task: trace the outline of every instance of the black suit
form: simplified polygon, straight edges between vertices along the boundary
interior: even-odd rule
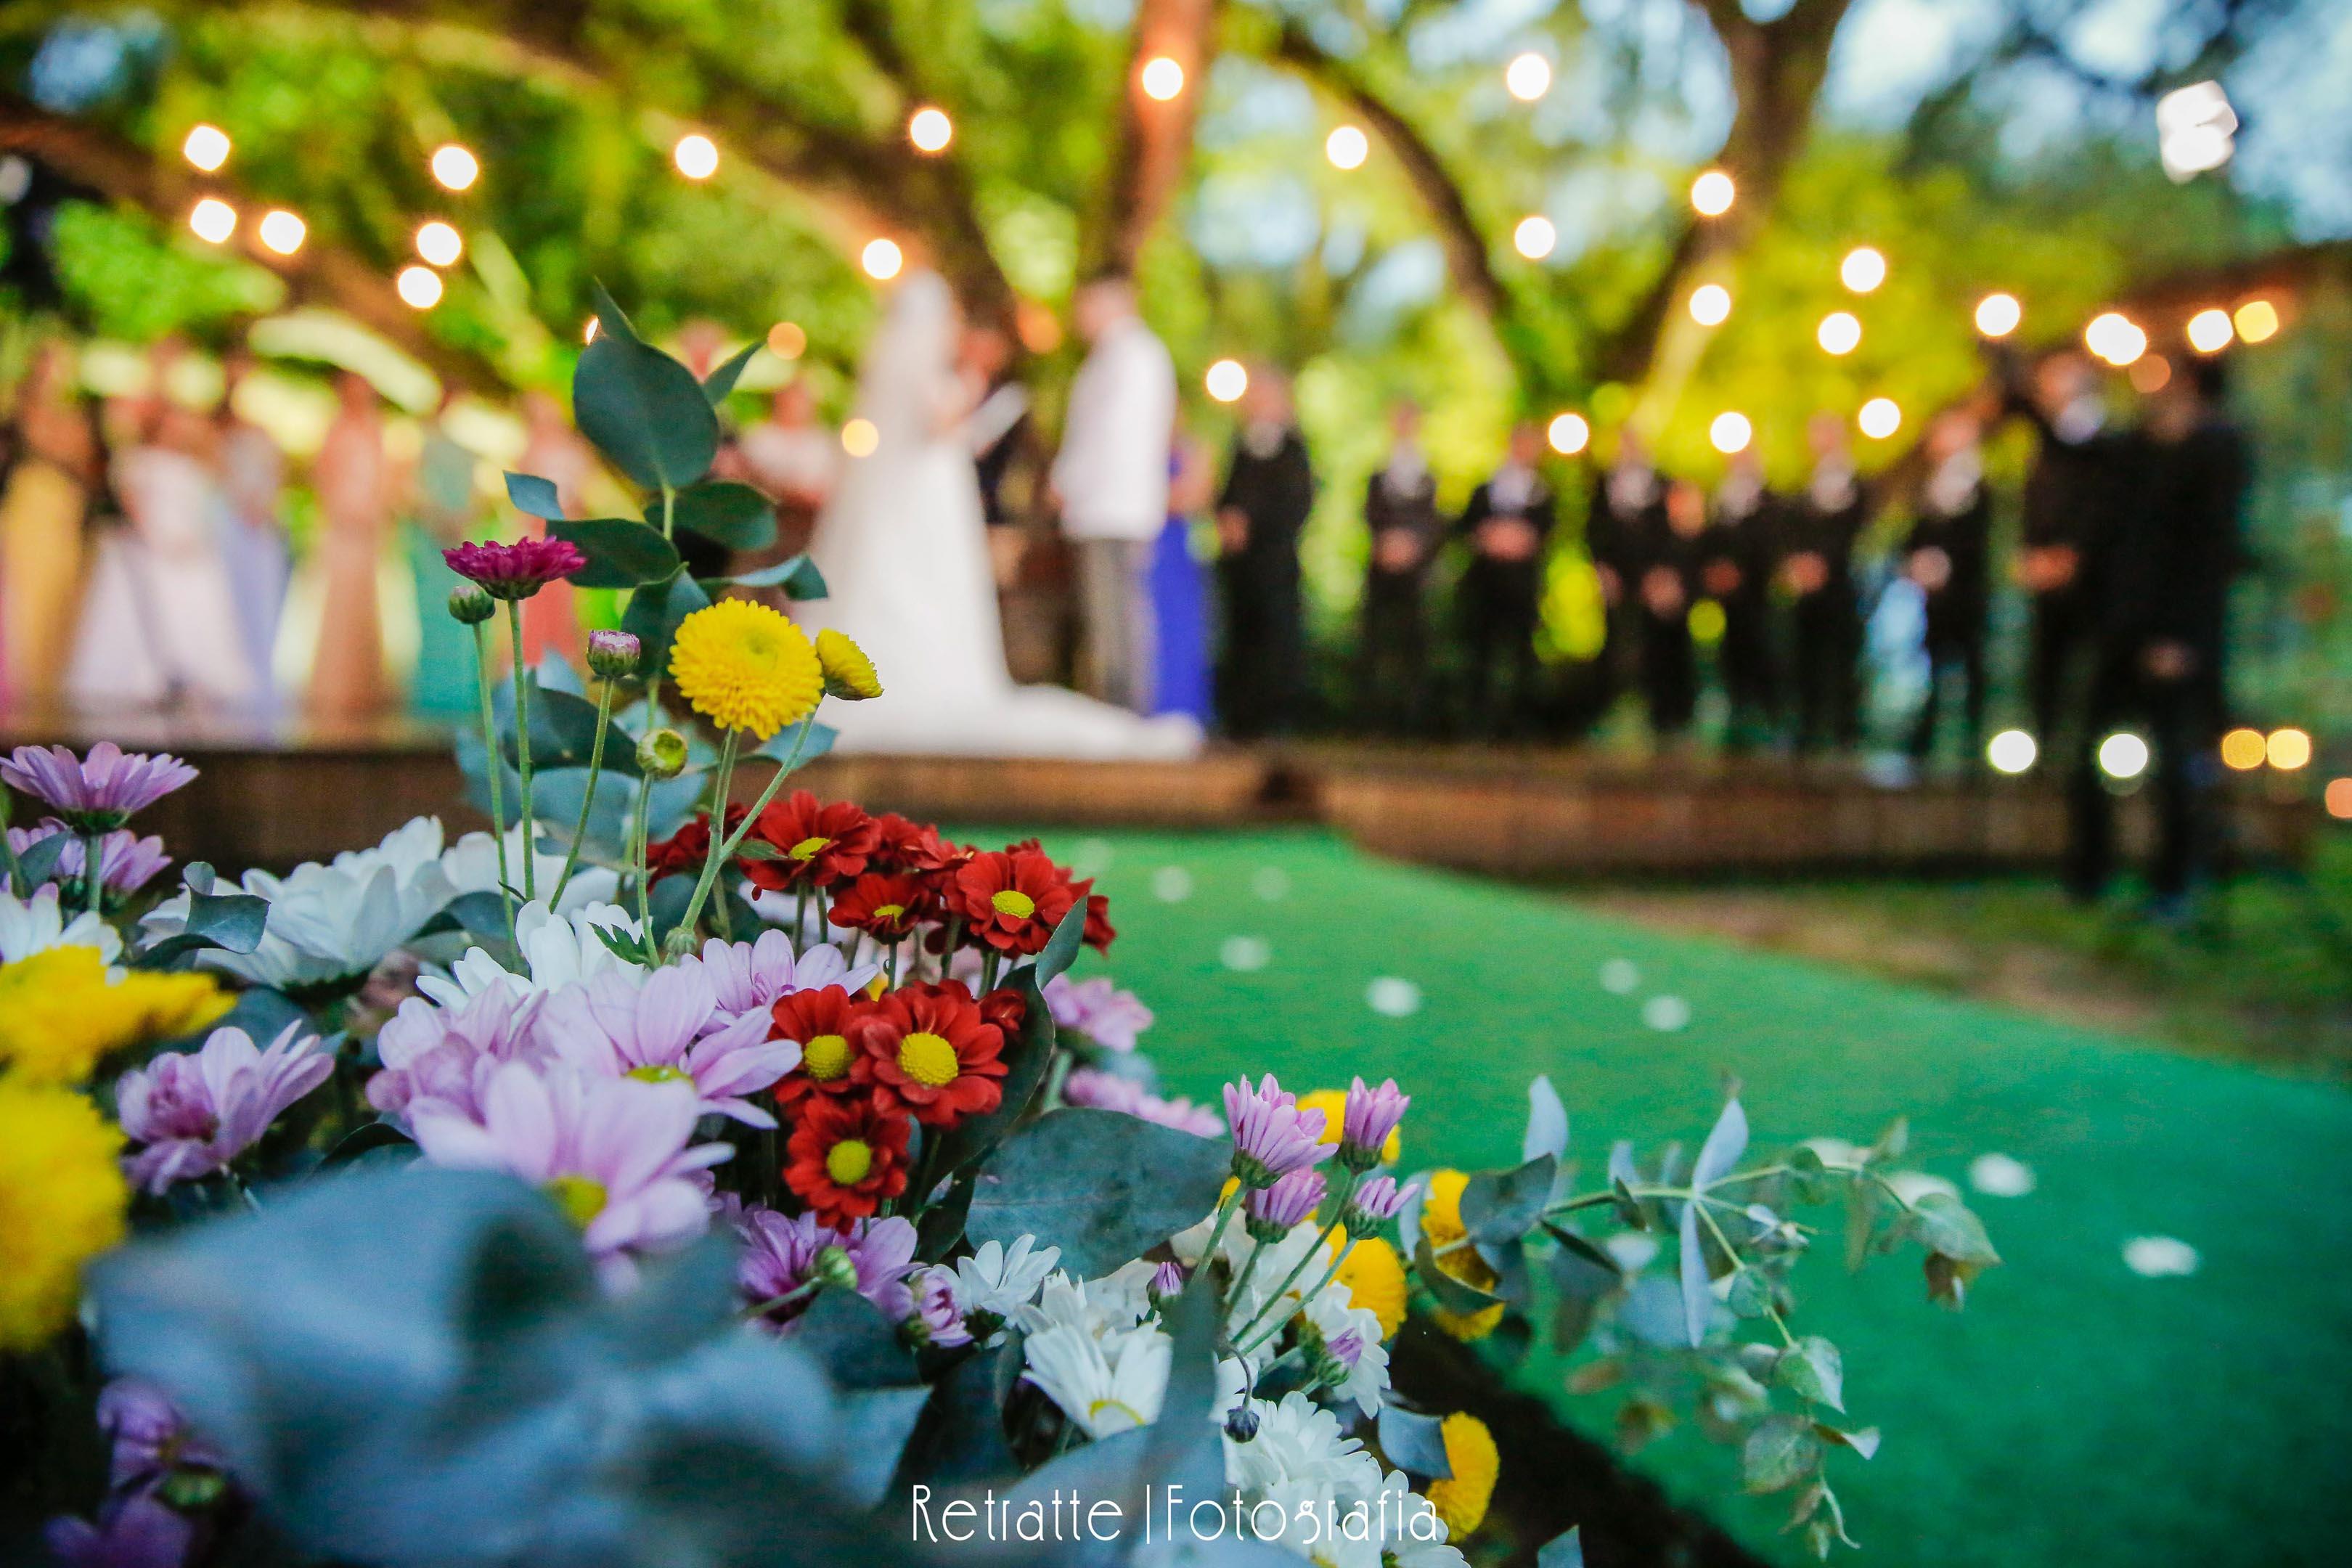
[[[1468,543],[1472,553],[1458,583],[1456,603],[1469,660],[1469,714],[1472,723],[1488,734],[1514,733],[1527,722],[1535,693],[1537,668],[1534,637],[1540,612],[1545,549],[1556,523],[1556,498],[1540,479],[1530,477],[1524,496],[1509,506],[1496,501],[1494,480],[1477,487],[1454,528]],[[1513,520],[1526,523],[1536,534],[1536,548],[1524,560],[1507,559],[1490,552],[1480,535],[1489,522]]]
[[[1697,594],[1715,599],[1724,612],[1724,633],[1717,649],[1717,668],[1732,710],[1728,742],[1736,748],[1770,735],[1779,727],[1781,712],[1780,670],[1771,628],[1769,583],[1779,563],[1785,500],[1760,487],[1748,495],[1718,493],[1708,527],[1699,540]]]
[[[1305,656],[1297,547],[1314,500],[1315,479],[1303,438],[1293,427],[1269,451],[1255,451],[1245,438],[1237,442],[1217,510],[1240,511],[1247,520],[1247,539],[1241,549],[1220,556],[1218,573],[1224,617],[1223,658],[1219,674],[1219,707],[1229,732],[1243,739],[1286,731],[1297,723]]]
[[[1796,691],[1796,742],[1801,750],[1814,750],[1825,743],[1850,748],[1860,739],[1859,660],[1863,647],[1860,605],[1852,572],[1852,555],[1856,540],[1868,520],[1868,503],[1858,478],[1848,481],[1843,495],[1817,496],[1820,486],[1808,486],[1789,510],[1783,561],[1806,553],[1820,556],[1826,573],[1820,587],[1797,595],[1790,610],[1793,673]]]
[[[1649,540],[1663,535],[1668,528],[1663,479],[1646,468],[1622,476],[1613,468],[1595,476],[1587,515],[1586,540],[1588,552],[1595,568],[1616,580],[1617,593],[1605,605],[1602,703],[1612,703],[1622,692],[1641,685],[1643,624],[1635,569]]]
[[[1907,564],[1926,551],[1941,552],[1948,574],[1934,588],[1921,584],[1925,602],[1925,648],[1928,662],[1928,686],[1910,742],[1912,756],[1924,759],[1932,750],[1947,674],[1956,671],[1963,681],[1964,754],[1973,760],[1980,742],[1985,705],[1985,640],[1990,605],[1990,539],[1992,501],[1980,478],[1960,498],[1937,498],[1931,488],[1919,498],[1917,513],[1901,551]]]
[[[2040,447],[2022,490],[2020,545],[2023,552],[2063,548],[2074,555],[2074,574],[2062,585],[2032,591],[2029,683],[2035,733],[2044,749],[2058,746],[2069,719],[2070,696],[2079,702],[2079,668],[2095,652],[2109,551],[2125,478],[2119,470],[2128,445],[2126,437],[2099,426],[2069,431],[2069,422],[2053,422],[2023,395],[2012,395],[2009,406],[2030,421],[2040,435]]]
[[[1445,531],[1436,505],[1435,480],[1424,466],[1408,478],[1383,468],[1368,483],[1364,510],[1372,546],[1365,580],[1359,663],[1360,702],[1366,717],[1376,728],[1391,732],[1409,731],[1422,721],[1428,662],[1424,597],[1431,562]],[[1392,566],[1382,563],[1382,542],[1411,547],[1411,564]]]

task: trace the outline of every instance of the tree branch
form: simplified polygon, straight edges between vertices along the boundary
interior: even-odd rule
[[[1199,110],[1215,53],[1219,0],[1141,0],[1133,27],[1131,50],[1123,81],[1118,132],[1089,265],[1132,271],[1181,184],[1191,157]],[[1161,55],[1175,60],[1184,70],[1185,89],[1170,102],[1153,100],[1141,90],[1140,75],[1144,62]]]

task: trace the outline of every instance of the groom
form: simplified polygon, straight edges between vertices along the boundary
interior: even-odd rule
[[[1083,684],[1097,696],[1138,712],[1150,710],[1157,637],[1145,576],[1155,542],[1168,517],[1171,444],[1176,410],[1175,378],[1169,352],[1137,313],[1132,284],[1123,274],[1105,274],[1083,285],[1075,300],[1075,325],[1090,350],[1071,386],[1063,439],[1050,476],[1064,532],[1075,548],[1084,645]]]

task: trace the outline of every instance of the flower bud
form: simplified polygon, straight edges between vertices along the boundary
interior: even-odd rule
[[[688,742],[680,732],[673,729],[665,728],[650,731],[638,742],[636,759],[641,772],[649,779],[662,781],[676,777],[684,770],[688,757]]]
[[[811,1277],[825,1285],[839,1289],[855,1289],[858,1283],[858,1275],[855,1260],[845,1247],[834,1243],[822,1248],[815,1258]]]
[[[447,600],[448,613],[461,625],[473,626],[488,621],[496,612],[496,606],[490,595],[478,586],[469,584],[452,590]]]
[[[626,679],[636,673],[642,650],[640,639],[635,635],[624,631],[599,629],[587,635],[586,659],[591,673],[606,681]]]
[[[1260,1423],[1258,1416],[1246,1402],[1237,1405],[1228,1413],[1224,1424],[1224,1434],[1237,1443],[1250,1442],[1256,1436]]]

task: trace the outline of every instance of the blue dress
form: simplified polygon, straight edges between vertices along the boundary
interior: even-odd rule
[[[1192,547],[1192,524],[1184,517],[1171,515],[1156,541],[1149,574],[1149,585],[1159,635],[1153,713],[1190,715],[1206,727],[1212,716],[1209,604],[1205,574]]]

